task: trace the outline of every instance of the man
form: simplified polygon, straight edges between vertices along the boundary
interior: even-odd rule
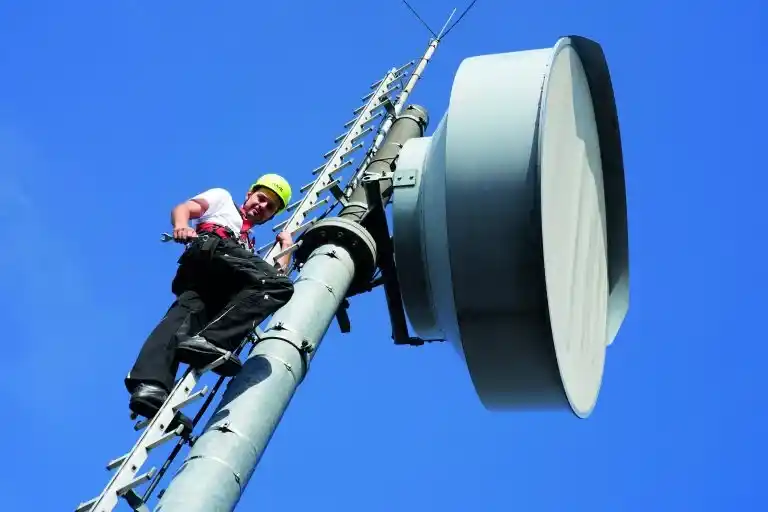
[[[291,189],[286,180],[276,174],[268,174],[259,178],[249,189],[242,205],[238,206],[226,190],[219,188],[210,189],[173,208],[171,215],[174,241],[189,244],[178,261],[178,268],[171,287],[176,299],[166,314],[146,340],[133,367],[124,382],[131,395],[129,408],[138,415],[151,419],[163,404],[173,386],[180,362],[199,369],[218,359],[228,351],[234,351],[255,327],[289,300],[293,293],[292,281],[286,276],[290,255],[281,257],[277,269],[253,253],[253,241],[248,234],[252,226],[263,224],[285,209],[290,201]],[[213,371],[221,375],[234,376],[242,365],[237,357],[232,356]],[[283,250],[293,244],[290,233],[283,232],[276,236]],[[195,230],[189,224],[190,220],[197,220]]]

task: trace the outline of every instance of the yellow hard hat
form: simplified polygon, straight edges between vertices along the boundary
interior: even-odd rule
[[[256,182],[251,185],[250,190],[252,191],[257,188],[262,187],[266,188],[276,193],[282,202],[282,204],[276,213],[280,213],[287,207],[290,202],[291,196],[291,188],[288,182],[282,176],[275,174],[265,174],[259,178]]]

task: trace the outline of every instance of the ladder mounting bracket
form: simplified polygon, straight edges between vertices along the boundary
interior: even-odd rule
[[[349,316],[347,311],[350,305],[350,304],[347,298],[342,300],[342,301],[335,315],[341,333],[349,333],[351,330],[351,324]]]
[[[376,243],[378,255],[378,267],[380,268],[392,331],[392,339],[396,345],[405,345],[418,346],[428,342],[438,340],[424,340],[410,335],[407,324],[406,317],[394,260],[394,248],[390,234],[385,212],[385,204],[382,198],[380,179],[363,179],[369,206],[368,212],[360,222],[372,235]]]
[[[334,197],[342,206],[342,207],[346,207],[348,203],[348,200],[344,192],[339,186],[340,185],[336,184],[329,188],[331,193]]]

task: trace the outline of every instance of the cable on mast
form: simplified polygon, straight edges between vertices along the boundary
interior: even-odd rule
[[[402,0],[402,1],[406,6],[414,15],[427,29],[436,39],[439,39],[438,34],[435,33],[429,26],[420,16],[416,11],[406,0]]]
[[[407,0],[401,0],[414,15],[427,29],[437,42],[445,38],[448,34],[464,17],[474,6],[478,0],[472,0],[455,22],[449,26],[448,25],[456,12],[456,8],[455,7],[439,32],[435,33],[422,17],[418,13],[408,2]]]

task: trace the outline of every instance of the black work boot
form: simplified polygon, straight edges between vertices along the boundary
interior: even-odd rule
[[[200,336],[194,336],[178,343],[176,350],[176,356],[178,361],[189,365],[189,366],[198,370],[212,363],[224,355],[226,351],[216,346]],[[211,370],[215,373],[221,376],[231,377],[237,374],[242,367],[242,362],[233,354],[232,354],[221,364]]]
[[[142,383],[137,386],[132,393],[129,403],[129,407],[131,411],[140,416],[151,419],[155,416],[168,397],[168,392],[160,386],[153,384]],[[182,432],[182,437],[188,437],[194,428],[191,420],[179,411],[171,422],[166,431],[171,431],[181,424],[184,428]]]

